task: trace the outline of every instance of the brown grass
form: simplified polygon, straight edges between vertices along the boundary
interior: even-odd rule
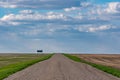
[[[76,54],[76,56],[80,57],[82,59],[93,63],[100,64],[107,66],[110,66],[115,68],[120,69],[120,55],[118,54]]]

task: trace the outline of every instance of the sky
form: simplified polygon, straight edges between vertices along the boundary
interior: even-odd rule
[[[0,53],[17,52],[22,53],[36,52],[37,49],[43,49],[44,52],[49,52],[53,53],[55,52],[60,53],[58,52],[67,53],[110,53],[114,54],[115,53],[119,54],[120,52],[120,1],[118,0],[0,0]]]

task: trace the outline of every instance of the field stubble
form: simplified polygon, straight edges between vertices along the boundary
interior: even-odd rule
[[[75,56],[79,57],[84,60],[90,62],[103,65],[108,66],[115,68],[120,69],[120,55],[118,54],[76,54]]]

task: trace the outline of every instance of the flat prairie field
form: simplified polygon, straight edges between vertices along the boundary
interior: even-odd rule
[[[1,68],[8,65],[16,63],[21,62],[32,60],[43,56],[45,54],[0,54],[0,68]]]
[[[114,68],[120,69],[120,54],[75,54],[75,56],[79,57],[84,60],[90,62],[103,65],[108,66],[110,66]]]

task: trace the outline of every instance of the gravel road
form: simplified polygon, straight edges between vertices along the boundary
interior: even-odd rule
[[[47,60],[37,63],[36,64],[29,67],[12,75],[5,79],[3,80],[120,80],[120,78],[115,77],[102,71],[96,69],[86,64],[82,63],[75,62],[60,54],[55,54],[53,57],[48,60]]]

